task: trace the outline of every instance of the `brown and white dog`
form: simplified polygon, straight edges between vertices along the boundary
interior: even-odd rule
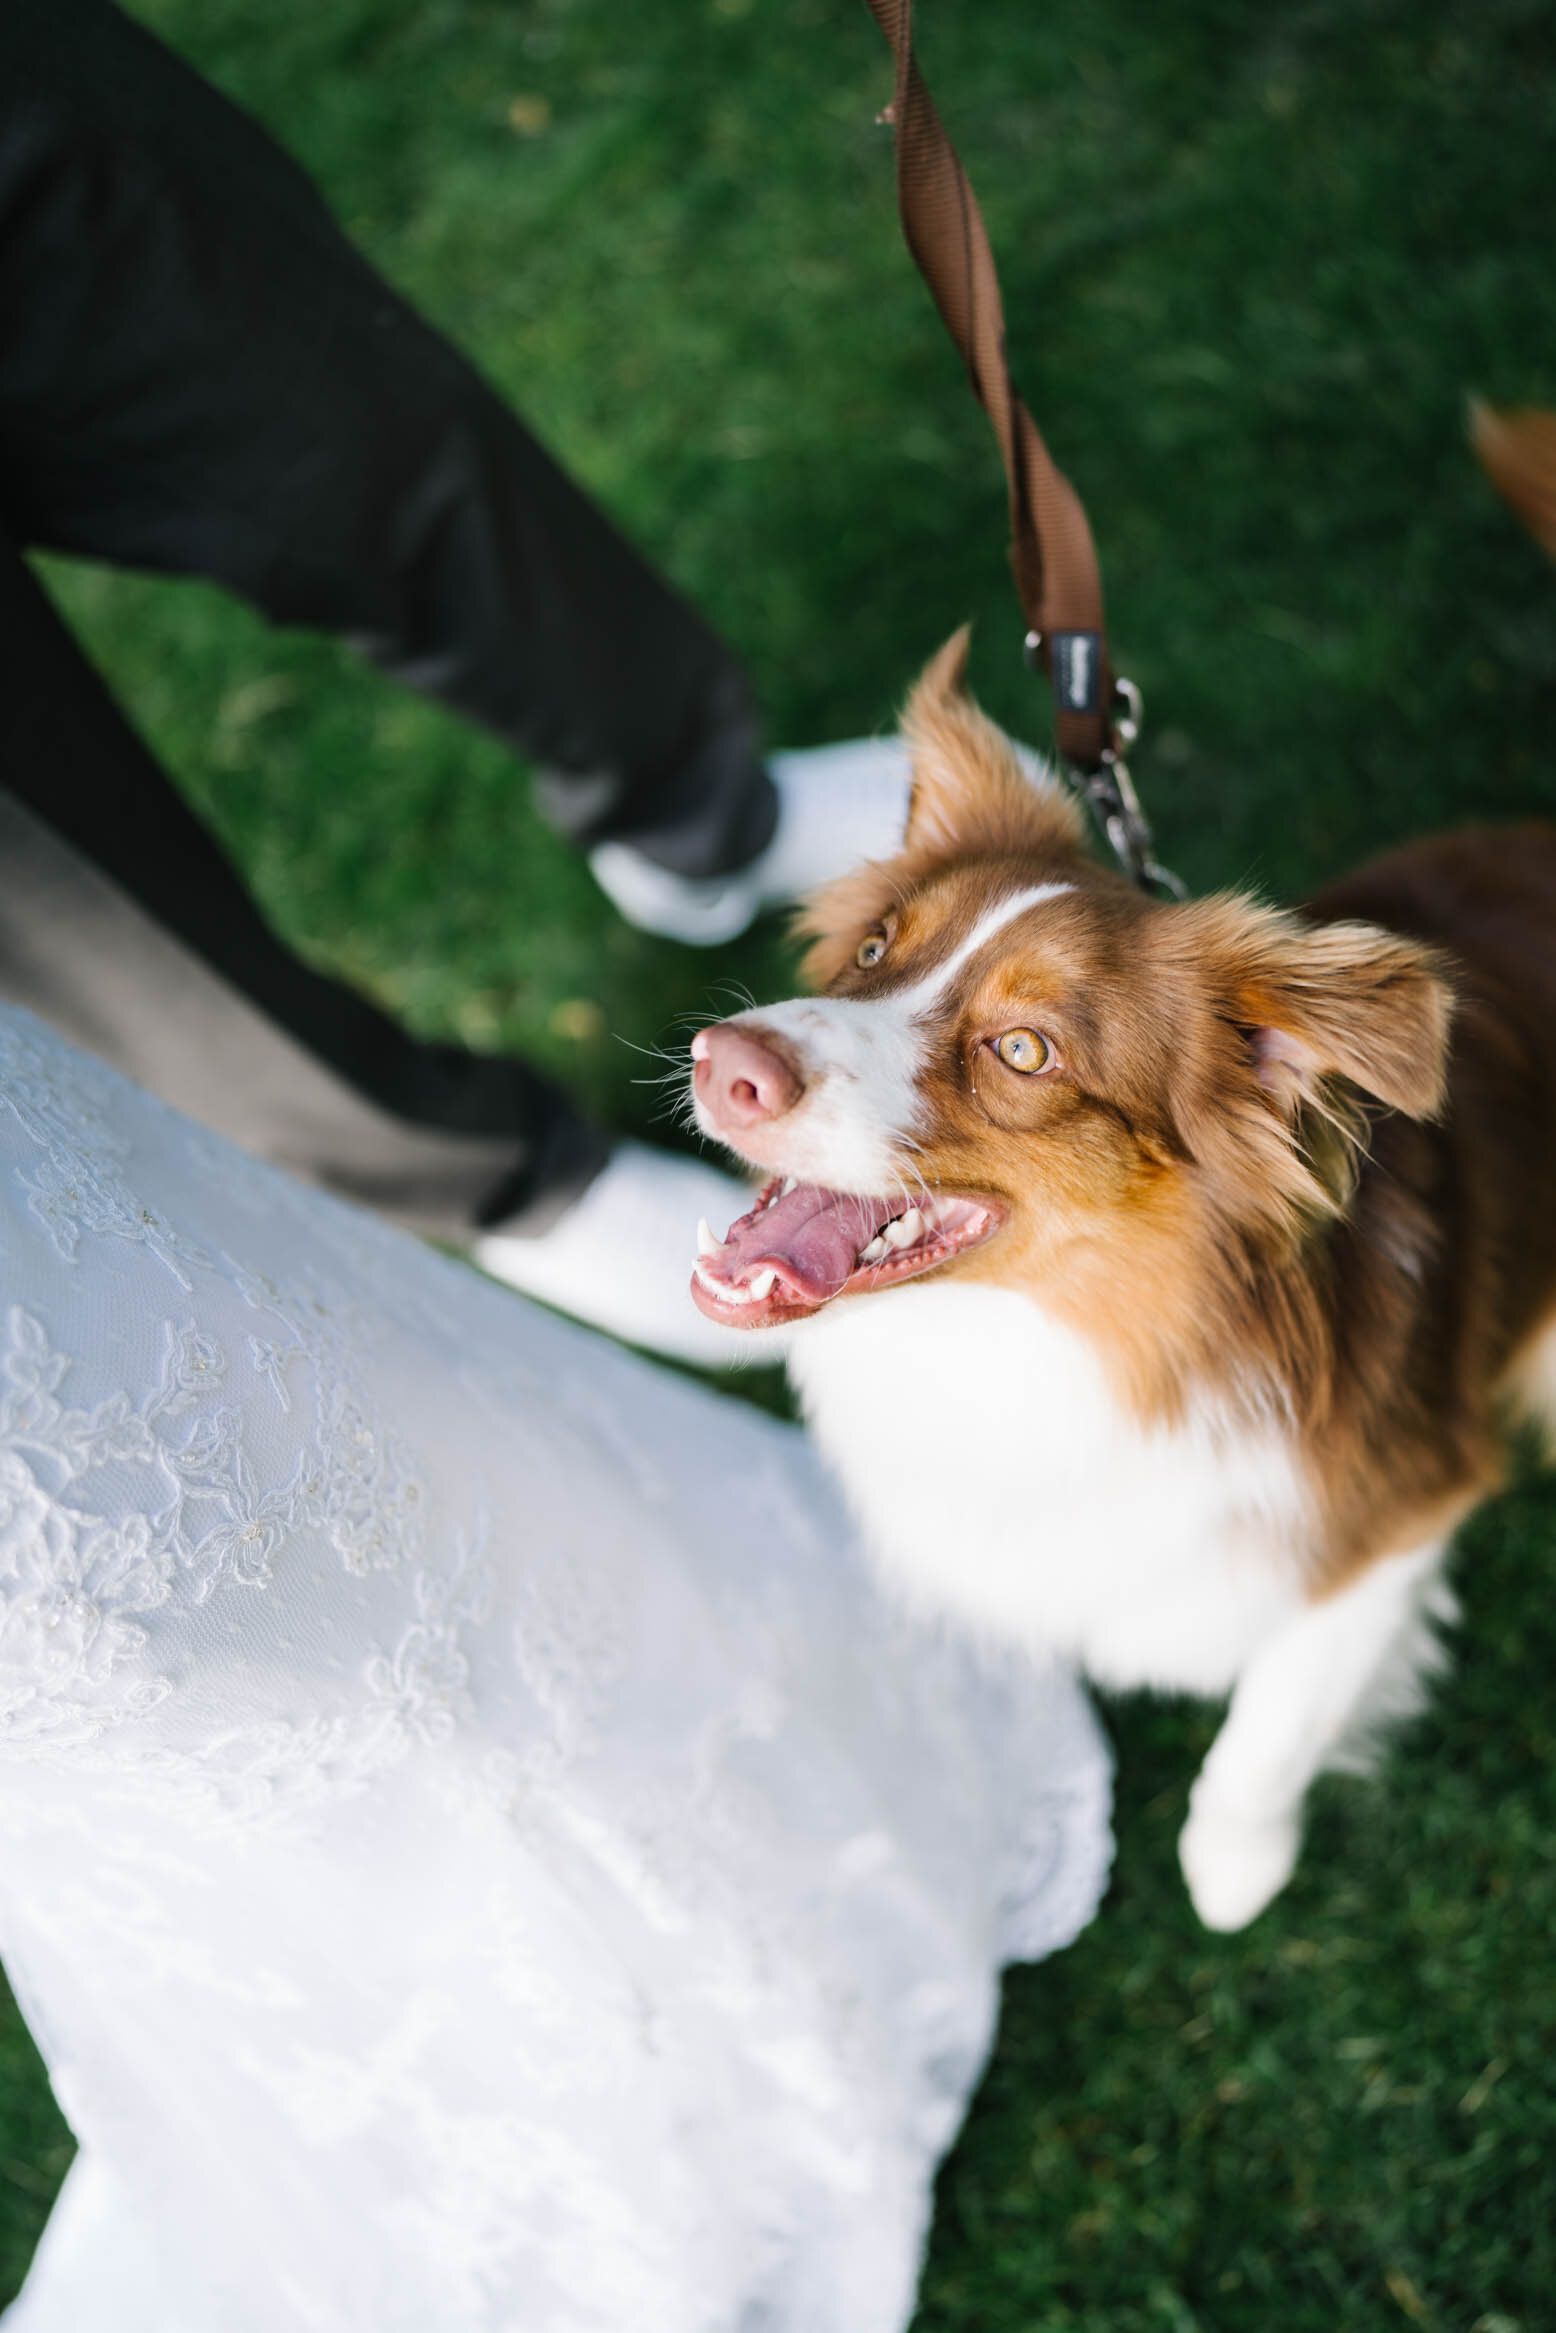
[[[1379,1721],[1414,1707],[1453,1608],[1442,1574],[1453,1529],[1502,1480],[1509,1423],[1520,1415],[1556,1429],[1556,827],[1454,835],[1394,852],[1291,915],[1231,896],[1156,903],[1087,856],[1078,813],[963,694],[964,635],[931,663],[906,713],[916,784],[902,855],[841,880],[809,906],[811,997],[739,1013],[694,1040],[693,1101],[703,1129],[773,1178],[722,1244],[704,1235],[692,1291],[718,1321],[797,1324],[786,1353],[806,1412],[898,1591],[983,1632],[1077,1664],[1101,1683],[1230,1695],[1230,1710],[1192,1791],[1180,1858],[1200,1918],[1227,1930],[1251,1920],[1291,1874],[1306,1787],[1322,1767],[1352,1762]]]

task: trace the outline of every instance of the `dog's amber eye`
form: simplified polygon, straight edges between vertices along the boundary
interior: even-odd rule
[[[1001,1060],[1010,1068],[1023,1074],[1036,1074],[1048,1066],[1052,1058],[1052,1048],[1041,1034],[1027,1027],[1005,1031],[994,1043],[994,1049]]]
[[[884,927],[877,927],[868,934],[856,950],[856,965],[862,969],[871,968],[883,958],[889,943],[889,937]]]

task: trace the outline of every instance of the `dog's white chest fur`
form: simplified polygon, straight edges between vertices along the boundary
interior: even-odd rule
[[[1302,1604],[1298,1564],[1305,1499],[1289,1448],[1276,1429],[1231,1428],[1204,1413],[1173,1429],[1143,1429],[1122,1412],[1091,1349],[1017,1293],[977,1287],[924,1285],[834,1306],[794,1337],[789,1366],[814,1431],[842,1478],[883,1573],[917,1607],[946,1612],[988,1634],[1077,1662],[1101,1683],[1226,1692],[1255,1644]]]

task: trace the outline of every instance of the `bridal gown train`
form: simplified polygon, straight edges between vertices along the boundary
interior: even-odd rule
[[[16,1013],[0,1011],[0,1950],[81,2149],[6,2333],[886,2333],[909,2316],[933,2176],[990,2043],[998,1965],[1069,1941],[1095,1909],[1108,1855],[1106,1756],[1071,1683],[1008,1669],[910,1626],[877,1597],[804,1437],[528,1306],[455,1262],[230,1150]]]

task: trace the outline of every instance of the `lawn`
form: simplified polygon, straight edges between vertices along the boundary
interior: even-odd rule
[[[1556,574],[1515,530],[1464,451],[1463,396],[1556,403],[1556,9],[1542,0],[1176,1],[920,0],[921,54],[981,194],[1003,272],[1015,375],[1093,514],[1120,662],[1145,688],[1149,727],[1136,765],[1165,857],[1198,888],[1242,880],[1291,898],[1370,849],[1430,826],[1556,806]],[[859,0],[660,0],[139,0],[140,14],[282,137],[382,269],[463,346],[749,659],[775,742],[806,742],[884,725],[919,661],[967,614],[978,619],[973,680],[998,716],[1040,740],[1047,708],[1020,660],[993,443],[895,233],[884,48]],[[1373,1783],[1324,1784],[1296,1884],[1244,1937],[1208,1938],[1183,1901],[1171,1847],[1210,1714],[1138,1701],[1109,1711],[1120,1760],[1118,1875],[1097,1924],[1070,1953],[1010,1978],[996,2059],[940,2188],[918,2333],[1362,2333],[1391,2326],[1530,2333],[1551,2325],[1556,2277],[1556,2007],[1548,1944],[1556,1925],[1556,1486],[1532,1476],[1467,1531],[1457,1570],[1467,1618],[1452,1677]],[[616,1121],[652,1130],[659,1101],[638,1053],[730,982],[786,993],[792,958],[776,927],[711,959],[628,931],[530,812],[524,778],[500,749],[310,638],[275,634],[213,592],[49,563],[48,580],[135,716],[294,942],[428,1031],[543,1057]],[[69,2149],[23,2032],[0,2031],[0,2289],[15,2286]]]

